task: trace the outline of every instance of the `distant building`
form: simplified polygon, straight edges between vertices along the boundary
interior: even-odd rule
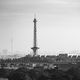
[[[3,56],[5,54],[8,54],[8,50],[7,49],[3,49],[2,52]]]
[[[67,58],[68,56],[68,54],[59,54],[59,57],[63,58]]]

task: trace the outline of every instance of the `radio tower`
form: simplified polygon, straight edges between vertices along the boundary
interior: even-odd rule
[[[11,38],[11,52],[13,55],[13,38]]]
[[[37,56],[37,51],[39,48],[37,46],[37,30],[36,25],[37,21],[35,16],[33,21],[34,23],[34,34],[33,47],[31,48],[33,51],[33,56]]]

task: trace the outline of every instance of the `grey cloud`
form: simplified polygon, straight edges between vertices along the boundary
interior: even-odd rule
[[[39,4],[43,2],[42,0],[0,0],[0,4],[9,5],[17,5],[30,4]]]
[[[58,1],[60,2],[61,1],[67,2],[67,4],[56,4],[58,3],[49,4],[44,2],[46,1],[42,0],[44,1],[40,0],[0,0],[0,13],[11,13],[9,14],[13,13],[17,13],[15,14],[20,13],[18,14],[22,13],[20,14],[25,13],[31,13],[36,11],[40,13],[47,14],[47,13],[52,14],[79,14],[80,12],[80,0],[56,0]],[[52,0],[54,1],[56,1],[54,0]]]
[[[42,4],[42,1],[38,0],[2,0],[4,1],[0,0],[0,13],[23,13],[33,11],[37,6]]]

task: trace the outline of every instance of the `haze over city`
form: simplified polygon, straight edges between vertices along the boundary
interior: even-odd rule
[[[40,48],[38,52],[38,53],[47,54],[56,54],[61,51],[64,52],[69,52],[67,53],[78,50],[80,53],[80,1],[78,0],[0,0],[0,50],[5,49],[11,51],[11,39],[13,39],[13,50],[16,51],[21,51],[32,52],[31,48],[33,45],[33,33],[34,23],[33,25],[34,14],[36,14],[37,24],[37,44]]]

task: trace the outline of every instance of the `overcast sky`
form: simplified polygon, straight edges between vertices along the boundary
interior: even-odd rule
[[[38,45],[40,48],[39,53],[46,54],[55,54],[60,51],[67,52],[76,51],[74,50],[79,50],[80,52],[80,0],[0,0],[0,50],[5,49],[9,49],[7,50],[11,51],[11,38],[13,38],[13,50],[16,51],[23,51],[32,52],[32,50],[30,49],[33,45],[33,28],[34,24],[33,23],[34,15],[36,12],[36,17],[38,21],[37,24],[37,41]]]

